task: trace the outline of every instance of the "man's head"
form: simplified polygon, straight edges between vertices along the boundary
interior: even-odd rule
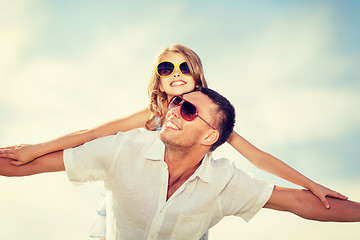
[[[207,151],[212,151],[225,142],[233,131],[235,120],[235,111],[233,107],[227,99],[211,89],[203,88],[201,90],[185,94],[181,98],[179,97],[169,104],[169,109],[163,128],[160,133],[161,140],[169,147],[175,147],[179,150],[185,150],[195,146],[201,147],[207,149]]]

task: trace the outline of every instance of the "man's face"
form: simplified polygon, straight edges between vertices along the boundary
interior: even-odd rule
[[[207,131],[214,131],[213,129],[198,117],[195,117],[192,121],[188,121],[184,119],[181,115],[181,105],[173,108],[168,111],[163,127],[159,134],[160,138],[165,144],[168,147],[176,147],[184,150],[197,145],[201,146],[201,140],[207,133]],[[183,99],[193,104],[197,109],[199,115],[212,125],[214,125],[214,113],[217,106],[205,95],[200,92],[193,92],[183,95]]]

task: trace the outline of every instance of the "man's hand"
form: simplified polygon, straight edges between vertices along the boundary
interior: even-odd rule
[[[16,176],[20,176],[31,175],[29,174],[22,174],[22,171],[25,169],[20,169],[19,167],[15,166],[12,164],[10,163],[14,160],[6,158],[5,158],[0,158],[0,175],[3,176],[11,177]]]

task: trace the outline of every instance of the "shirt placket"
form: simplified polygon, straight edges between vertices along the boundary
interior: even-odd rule
[[[163,167],[161,184],[160,199],[158,207],[158,212],[156,216],[154,218],[150,228],[149,235],[148,239],[152,240],[157,238],[159,232],[165,216],[166,212],[168,209],[171,203],[174,199],[178,195],[184,190],[187,183],[194,180],[196,175],[192,175],[185,183],[181,185],[179,189],[177,189],[173,195],[166,202],[168,183],[168,167],[166,163],[164,162],[162,167]]]
[[[166,211],[169,205],[168,205],[166,201],[168,184],[168,177],[169,177],[167,164],[164,162],[162,162],[161,171],[161,179],[159,195],[159,201],[157,213],[155,216],[149,229],[149,234],[147,239],[151,240],[157,238],[159,232],[165,216]]]

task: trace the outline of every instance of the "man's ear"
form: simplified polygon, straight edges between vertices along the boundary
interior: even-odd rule
[[[216,130],[210,129],[207,133],[203,139],[202,144],[209,146],[213,145],[218,139],[219,137],[219,132]]]

